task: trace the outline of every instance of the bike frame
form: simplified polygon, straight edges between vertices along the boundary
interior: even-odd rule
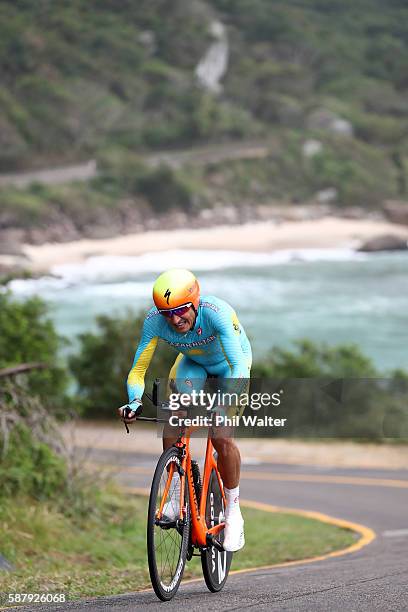
[[[192,432],[197,427],[191,427],[183,429],[175,445],[180,451],[181,459],[180,480],[181,484],[180,489],[180,519],[183,520],[185,511],[184,498],[186,479],[187,474],[188,491],[191,513],[191,519],[192,525],[191,538],[193,545],[200,547],[208,547],[207,537],[215,536],[225,527],[225,523],[221,523],[208,529],[205,518],[207,497],[211,473],[214,468],[220,487],[225,507],[226,501],[222,482],[213,453],[213,446],[209,432],[207,440],[205,459],[202,480],[202,487],[200,503],[198,503],[193,481],[192,466],[192,462],[190,452],[190,437]],[[161,518],[165,501],[169,490],[175,467],[173,462],[169,467],[168,476],[159,509],[158,514]]]

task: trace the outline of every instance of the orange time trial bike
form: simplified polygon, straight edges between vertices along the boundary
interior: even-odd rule
[[[230,569],[233,553],[223,550],[225,509],[226,503],[223,484],[219,473],[209,429],[202,477],[198,463],[190,455],[190,437],[194,427],[181,426],[177,440],[174,445],[163,452],[158,461],[152,481],[147,518],[147,547],[149,571],[153,588],[158,597],[165,602],[172,599],[178,590],[187,562],[194,556],[200,556],[205,583],[211,592],[218,592],[224,587]],[[137,417],[136,420],[163,421],[157,418]],[[170,519],[164,512],[173,507],[175,511]]]

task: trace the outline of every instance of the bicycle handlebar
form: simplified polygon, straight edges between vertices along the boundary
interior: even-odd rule
[[[161,419],[157,417],[136,416],[132,421],[139,421],[150,422],[161,423],[165,423],[168,421],[165,419]],[[128,405],[125,409],[125,411],[123,415],[122,413],[121,419],[125,425],[126,431],[129,435],[130,432],[128,426],[128,424],[125,419],[127,418],[129,413],[133,411],[132,410]],[[167,406],[164,402],[160,408],[166,410]]]
[[[168,402],[161,402],[159,406],[157,401],[158,395],[158,384],[159,380],[157,378],[153,386],[153,391],[151,395],[145,391],[144,394],[150,401],[154,406],[163,410],[169,410]],[[161,419],[157,417],[150,417],[136,416],[134,420],[141,421],[153,422],[158,423],[165,423],[168,421],[165,419]],[[122,414],[121,418],[124,423],[127,433],[130,433],[128,426],[125,420],[127,416],[127,411],[131,412],[133,410],[126,404],[126,412],[124,415]]]

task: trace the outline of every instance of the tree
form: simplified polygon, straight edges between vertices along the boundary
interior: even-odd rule
[[[287,435],[313,437],[338,437],[380,439],[384,437],[400,437],[406,433],[396,434],[395,421],[398,416],[401,432],[406,432],[408,416],[402,405],[400,387],[406,388],[406,378],[402,373],[394,372],[390,378],[381,377],[370,359],[362,353],[356,345],[339,345],[331,347],[323,343],[319,344],[306,339],[297,342],[295,351],[275,347],[261,363],[255,363],[252,370],[252,376],[262,380],[263,390],[267,386],[275,390],[283,388],[284,392],[281,408],[283,416],[288,418],[287,426],[284,430],[273,432],[277,435]]]
[[[44,405],[56,411],[67,406],[67,399],[65,393],[68,380],[67,372],[59,362],[58,351],[63,341],[56,331],[52,322],[47,316],[47,306],[42,300],[36,297],[21,301],[12,298],[11,293],[0,293],[0,369],[28,362],[40,362],[45,363],[47,367],[41,370],[36,370],[27,375],[27,385],[31,394],[39,397]]]
[[[143,317],[128,311],[124,317],[111,317],[103,314],[97,318],[98,333],[87,332],[80,335],[80,352],[70,358],[70,367],[78,383],[78,402],[85,416],[102,417],[115,417],[115,409],[127,402],[126,381],[140,336],[141,329],[143,324]],[[174,353],[167,347],[159,346],[152,362],[146,381],[148,388],[155,377],[166,377],[175,358]]]
[[[323,343],[318,344],[308,339],[302,339],[295,343],[296,350],[289,350],[276,347],[272,349],[267,357],[260,363],[255,363],[252,369],[252,375],[256,377],[285,378],[298,378],[325,377],[334,378],[357,377],[374,377],[379,375],[372,362],[355,344],[339,345],[331,347]]]

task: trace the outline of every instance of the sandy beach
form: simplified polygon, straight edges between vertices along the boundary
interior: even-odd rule
[[[92,256],[134,256],[153,251],[157,252],[178,249],[222,250],[260,252],[268,252],[285,249],[357,247],[364,241],[380,235],[389,234],[408,239],[408,227],[378,220],[364,219],[348,219],[329,216],[314,220],[274,222],[260,222],[242,225],[219,226],[213,228],[172,230],[168,231],[150,231],[142,233],[124,235],[113,238],[94,240],[82,240],[65,243],[52,243],[36,246],[24,244],[23,251],[29,260],[29,267],[36,273],[48,272],[54,265],[73,263],[80,263]]]

